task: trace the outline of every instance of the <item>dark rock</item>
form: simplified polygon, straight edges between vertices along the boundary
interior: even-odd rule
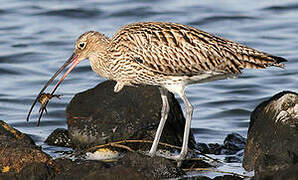
[[[210,143],[208,144],[209,150],[209,154],[211,154],[220,155],[223,147],[224,146],[217,143]]]
[[[0,143],[5,143],[11,141],[18,141],[19,143],[26,144],[35,145],[34,141],[27,135],[23,133],[12,127],[3,121],[0,120]]]
[[[212,179],[206,176],[198,176],[194,177],[190,177],[180,178],[183,180],[187,180],[191,179],[198,180],[212,180]]]
[[[56,146],[67,147],[71,147],[71,141],[68,135],[68,130],[67,130],[63,128],[58,128],[56,129],[49,135],[45,141],[47,144]]]
[[[98,161],[84,161],[80,163],[65,159],[59,159],[55,160],[60,172],[55,178],[56,179],[113,179],[151,179],[172,178],[181,176],[183,174],[182,170],[176,167],[176,165],[169,160],[163,158],[157,157],[153,157],[153,158],[136,153],[127,153],[124,158],[120,159],[118,163],[109,163]]]
[[[151,157],[136,153],[127,153],[124,158],[123,157],[120,161],[121,166],[125,167],[129,167],[131,168],[135,171],[140,172],[147,177],[150,177],[154,179],[169,178],[178,177],[184,174],[182,170],[176,167],[178,166],[170,160],[163,158],[155,156],[156,157]]]
[[[243,180],[243,178],[237,176],[231,175],[226,175],[222,176],[218,176],[212,179],[215,180]],[[202,180],[212,180],[211,178],[204,176],[196,176],[194,177],[189,177],[182,178],[180,179],[185,179],[189,180],[187,179]]]
[[[4,173],[0,173],[0,180],[18,180],[20,179],[16,176],[18,175],[13,175],[9,173],[10,174]]]
[[[205,168],[216,167],[212,165],[203,160],[197,159],[190,159],[188,160],[184,160],[182,163],[181,168],[185,169],[200,168]]]
[[[99,161],[84,161],[80,162],[76,161],[73,161],[69,159],[56,159],[55,162],[58,169],[58,173],[55,177],[56,180],[73,179],[96,179],[96,177],[101,179],[105,179],[105,173],[102,174],[102,171],[105,170],[109,171],[108,168],[111,167],[107,164],[103,162]],[[112,177],[113,173],[111,173]]]
[[[231,175],[226,175],[222,176],[218,176],[213,179],[214,180],[243,180],[243,178],[237,176]]]
[[[160,93],[157,87],[147,86],[143,87],[125,87],[118,93],[114,93],[115,82],[110,81],[106,81],[93,88],[81,93],[76,94],[67,107],[67,121],[70,138],[77,148],[78,147],[91,146],[95,144],[102,144],[127,139],[140,139],[153,140],[160,121],[161,101]],[[185,120],[180,105],[171,93],[169,95],[170,112],[162,134],[160,142],[163,142],[175,145],[180,146],[183,138],[184,126]],[[189,147],[192,148],[196,145],[192,133],[190,137]],[[152,144],[144,143],[138,148],[149,150]]]
[[[227,156],[224,158],[224,161],[227,163],[233,163],[237,162],[241,163],[243,159],[244,151],[245,150],[240,150],[242,151],[238,151],[236,154]]]
[[[210,144],[203,143],[199,143],[197,144],[197,148],[201,153],[208,154],[213,154],[217,155],[221,154],[221,152],[223,147],[224,146],[217,143],[208,143]]]
[[[272,175],[269,171],[268,175],[266,172],[261,174],[259,178],[259,179],[270,180],[297,180],[298,178],[298,163],[287,168],[277,171],[273,174]]]
[[[179,178],[183,176],[184,172],[176,166],[176,162],[160,157],[151,157],[136,153],[128,152],[124,154],[124,157],[115,162],[108,162],[84,160],[77,160],[73,161],[69,159],[59,159],[54,160],[49,156],[42,152],[40,148],[36,146],[30,137],[14,129],[0,120],[0,145],[0,165],[1,169],[0,176],[0,180],[13,179],[53,179],[57,180],[72,179],[142,179],[152,179]],[[188,167],[212,167],[203,161],[194,161],[188,160]],[[211,179],[204,176],[196,177],[196,179]],[[58,130],[64,134],[68,133],[64,130]],[[8,171],[3,170],[8,166]],[[182,166],[186,167],[185,162]]]
[[[239,134],[237,133],[230,133],[232,134],[228,134],[224,141],[224,143],[223,148],[227,150],[229,150],[222,154],[234,154],[239,151],[245,148],[246,139]]]
[[[297,141],[298,137],[298,94],[293,92],[286,91],[277,94],[267,101],[263,102],[252,112],[250,124],[248,132],[248,137],[244,155],[243,166],[246,170],[255,170],[256,178],[257,179],[262,176],[263,173],[270,174],[290,168],[298,163],[298,145]],[[286,179],[292,178],[290,177]]]
[[[223,147],[223,145],[216,143],[208,143],[210,144],[202,143],[198,143],[197,145],[197,149],[202,153],[207,154],[211,154],[220,155],[222,151]]]
[[[45,164],[50,167],[54,167],[53,161],[50,156],[41,151],[41,149],[37,146],[36,146],[31,138],[25,134],[15,129],[4,122],[0,120],[0,166],[2,169],[5,167],[9,170],[5,173],[12,175],[15,173],[19,173],[22,169],[30,164],[35,163],[41,163]]]
[[[33,180],[38,180],[43,179],[41,180],[53,179],[55,175],[55,171],[52,167],[46,166],[48,165],[44,163],[40,163],[37,162],[29,164],[22,169],[18,175],[19,179],[24,179],[24,180],[28,179]]]
[[[222,154],[231,155],[235,154],[240,151],[244,149],[246,139],[239,134],[237,133],[230,133],[232,134],[228,134],[224,141],[224,143],[223,145],[216,143],[211,143],[207,144],[203,143],[199,143],[197,144],[197,148],[201,153],[208,154],[213,154],[218,155]],[[238,155],[236,156],[231,156],[227,157],[228,161],[232,161],[236,160],[237,162],[241,161],[242,156],[237,157]]]
[[[232,134],[228,134],[224,141],[224,143],[221,150],[220,154],[232,155],[237,153],[239,151],[244,149],[246,141],[246,139],[239,134],[237,133],[230,133]]]
[[[197,150],[201,152],[202,153],[207,154],[211,154],[209,148],[209,146],[205,143],[197,143]]]

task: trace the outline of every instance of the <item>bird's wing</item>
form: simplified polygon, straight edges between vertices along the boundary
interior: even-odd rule
[[[267,54],[239,44],[210,34],[188,26],[173,23],[153,22],[146,22],[142,23],[136,23],[125,26],[122,28],[113,36],[112,41],[113,45],[111,50],[123,58],[132,60],[138,63],[144,67],[152,71],[169,75],[177,76],[182,75],[194,75],[203,73],[206,71],[213,71],[217,72],[237,74],[244,68],[264,68],[269,65],[282,66],[282,65],[278,63],[284,61],[284,59]]]

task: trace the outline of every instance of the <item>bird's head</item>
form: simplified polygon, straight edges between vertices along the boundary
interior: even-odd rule
[[[76,40],[76,41],[73,53],[69,59],[63,64],[48,82],[46,86],[49,85],[48,83],[51,83],[53,79],[55,79],[57,75],[61,73],[68,65],[72,63],[72,64],[57,84],[53,91],[57,90],[56,89],[59,85],[72,70],[77,64],[83,60],[88,59],[92,53],[100,53],[105,50],[107,45],[110,41],[107,37],[100,33],[95,31],[89,31],[84,33]]]
[[[88,59],[91,53],[95,53],[99,51],[103,50],[107,43],[109,43],[109,39],[107,37],[100,33],[95,31],[90,31],[83,33],[76,41],[74,49],[74,54],[73,52],[72,58],[75,58],[79,61],[83,61],[82,60]]]
[[[71,56],[58,70],[52,77],[45,86],[45,89],[57,76],[57,75],[61,73],[68,65],[72,63],[72,64],[60,80],[55,87],[53,91],[53,93],[56,89],[65,78],[80,61],[84,60],[89,58],[92,53],[100,53],[105,50],[105,49],[107,45],[110,41],[107,37],[100,33],[95,31],[89,31],[84,33],[83,33],[76,41],[73,54]]]
[[[59,74],[70,64],[72,64],[71,65],[57,84],[53,91],[57,90],[56,89],[65,78],[72,70],[73,68],[83,60],[88,59],[92,53],[96,53],[97,51],[101,51],[103,44],[105,44],[108,39],[102,34],[98,32],[94,31],[89,31],[84,33],[83,33],[76,41],[73,53],[71,56],[58,70],[49,81],[47,84],[52,82],[53,79]]]
[[[84,33],[83,33],[76,41],[73,53],[71,56],[57,71],[50,79],[45,85],[37,97],[31,108],[27,117],[27,120],[29,120],[29,117],[32,110],[36,102],[46,89],[61,72],[70,64],[72,64],[71,65],[60,80],[59,81],[54,88],[51,93],[52,96],[56,90],[61,83],[65,78],[80,61],[84,60],[89,58],[92,53],[97,53],[97,54],[101,53],[106,50],[107,45],[110,41],[107,37],[100,33],[95,31],[89,31]]]

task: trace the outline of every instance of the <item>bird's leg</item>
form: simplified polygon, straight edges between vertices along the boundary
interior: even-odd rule
[[[178,161],[184,160],[186,155],[187,155],[188,146],[189,136],[191,124],[192,117],[193,111],[193,107],[187,98],[185,94],[184,90],[180,93],[178,93],[182,99],[185,105],[186,115],[185,129],[184,130],[183,143],[181,151],[179,155],[170,158]]]
[[[161,118],[153,143],[151,148],[149,152],[150,157],[151,156],[154,156],[156,152],[159,141],[164,127],[165,123],[167,119],[168,115],[170,109],[167,97],[168,91],[164,88],[160,87],[160,92],[162,101]]]
[[[116,93],[120,91],[120,89],[121,91],[124,86],[124,84],[123,83],[119,81],[119,83],[118,81],[114,87],[114,92]]]

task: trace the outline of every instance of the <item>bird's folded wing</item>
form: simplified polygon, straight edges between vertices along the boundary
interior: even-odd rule
[[[272,65],[282,67],[283,65],[278,63],[285,61],[285,59],[267,54],[242,45],[210,34],[188,26],[173,23],[153,22],[146,22],[144,23],[136,23],[125,26],[122,28],[113,36],[112,41],[114,44],[113,48],[122,51],[122,56],[128,56],[122,58],[129,59],[154,72],[175,76],[188,75],[188,76],[200,74],[209,71],[237,74],[240,73],[242,68],[264,68]]]

